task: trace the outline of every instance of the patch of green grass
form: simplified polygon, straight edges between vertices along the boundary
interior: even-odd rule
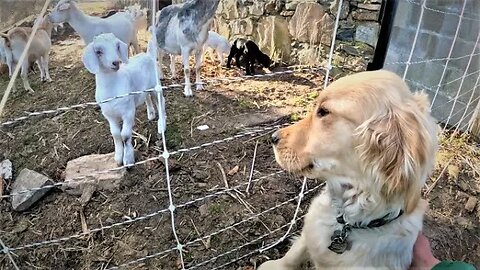
[[[292,113],[290,116],[290,120],[293,121],[298,121],[302,119],[301,115],[296,113]]]
[[[240,97],[238,100],[239,106],[244,109],[252,109],[257,108],[256,104],[250,100],[245,98]]]

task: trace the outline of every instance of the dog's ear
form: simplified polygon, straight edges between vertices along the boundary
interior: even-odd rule
[[[367,121],[358,128],[358,149],[362,162],[367,170],[376,178],[376,184],[381,185],[381,193],[387,201],[397,200],[404,197],[405,211],[408,213],[414,210],[421,196],[421,192],[426,176],[430,171],[436,145],[436,137],[433,119],[417,103],[418,99],[413,96],[411,101],[407,104],[392,108],[387,112],[372,118]]]
[[[120,58],[121,59],[123,63],[128,63],[128,45],[122,41],[118,40],[117,43],[117,48]]]
[[[90,73],[95,74],[99,72],[100,70],[99,61],[94,49],[93,43],[89,43],[91,44],[88,44],[85,50],[83,55],[82,60],[85,66]]]

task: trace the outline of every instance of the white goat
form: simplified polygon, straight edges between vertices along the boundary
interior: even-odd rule
[[[0,65],[5,64],[7,64],[6,56],[5,45],[5,38],[1,37],[0,38]]]
[[[140,51],[138,43],[137,34],[132,16],[125,12],[119,12],[105,19],[87,15],[78,8],[74,0],[60,0],[49,15],[50,19],[53,23],[59,23],[68,22],[76,32],[77,31],[86,44],[92,43],[94,37],[103,33],[112,33],[123,42],[133,46],[135,53],[139,53]]]
[[[147,20],[147,9],[141,9],[141,5],[136,4],[126,8],[126,12],[130,14],[133,19],[136,31],[140,31],[141,29],[146,30],[148,25]]]
[[[51,34],[53,27],[53,25],[46,15],[41,22],[29,48],[27,56],[21,65],[21,75],[25,89],[29,91],[34,92],[28,81],[28,73],[31,63],[36,62],[40,70],[40,74],[41,80],[51,82],[48,65],[49,63],[49,54],[51,46]],[[7,64],[9,68],[9,75],[11,78],[15,66],[19,61],[22,54],[26,46],[28,39],[32,32],[32,28],[28,27],[16,27],[8,31],[6,35],[2,34],[5,39],[4,44],[4,48]]]
[[[213,31],[209,31],[208,36],[203,48],[203,52],[205,52],[209,49],[211,49],[210,55],[213,56],[213,52],[215,51],[221,66],[225,65],[225,55],[228,55],[230,52],[231,46],[228,40],[224,37]],[[175,56],[170,54],[170,69],[172,77],[176,77]]]
[[[83,57],[83,62],[88,71],[95,74],[96,82],[96,101],[100,103],[105,100],[121,95],[128,94],[135,91],[144,91],[156,87],[155,65],[155,55],[153,55],[151,47],[155,44],[150,45],[146,53],[139,53],[128,60],[128,46],[111,33],[97,35],[93,40],[86,48]],[[145,102],[147,106],[147,113],[149,121],[155,119],[155,110],[152,102],[157,102],[155,92],[148,93],[144,92],[139,94],[134,94],[119,98],[100,104],[103,116],[108,120],[115,147],[115,160],[119,166],[124,165],[126,166],[134,164],[134,151],[132,143],[132,134],[135,118],[135,112],[137,107]],[[165,112],[159,112],[159,128],[164,130],[166,125],[164,116]],[[164,110],[164,100],[162,100]]]
[[[223,66],[225,62],[225,58],[224,56],[229,54],[230,52],[231,46],[228,40],[224,37],[213,31],[209,31],[208,33],[208,37],[205,43],[204,49],[210,48],[216,52],[221,65]]]
[[[219,2],[219,0],[193,0],[180,4],[167,6],[161,10],[156,22],[156,32],[157,42],[161,52],[159,59],[161,72],[162,60],[162,54],[166,52],[173,55],[181,55],[184,68],[185,83],[184,96],[193,96],[190,79],[189,57],[192,52],[195,52],[196,89],[200,91],[203,87],[200,76],[200,70],[202,62],[203,47],[208,35],[208,31]]]

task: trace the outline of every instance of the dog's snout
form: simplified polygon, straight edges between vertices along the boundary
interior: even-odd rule
[[[272,142],[274,145],[278,144],[278,143],[280,140],[280,135],[279,131],[277,131],[273,133],[272,136]]]
[[[120,65],[120,61],[113,61],[112,64],[114,67],[118,68]]]

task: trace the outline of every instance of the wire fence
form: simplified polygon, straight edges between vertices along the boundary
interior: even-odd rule
[[[2,195],[1,199],[11,199],[15,196],[34,191],[61,187],[76,184],[94,183],[91,177],[142,165],[156,161],[164,161],[164,176],[167,198],[166,207],[123,221],[111,222],[106,221],[86,231],[60,237],[48,237],[40,241],[13,246],[4,243],[0,236],[1,251],[11,263],[13,269],[19,269],[16,259],[16,253],[29,250],[64,245],[71,240],[81,240],[109,230],[122,228],[158,217],[165,217],[169,219],[169,227],[173,237],[168,241],[169,248],[150,251],[146,255],[115,263],[107,262],[102,269],[123,269],[133,267],[149,260],[173,254],[177,256],[177,265],[179,269],[223,269],[227,266],[268,250],[283,242],[297,230],[299,221],[304,217],[302,207],[306,203],[305,197],[319,192],[323,185],[315,182],[315,186],[309,189],[307,179],[302,179],[302,184],[298,191],[288,199],[256,212],[252,211],[247,217],[217,230],[201,234],[190,240],[183,239],[178,233],[182,225],[178,220],[178,211],[208,200],[217,200],[223,195],[230,195],[242,202],[243,188],[249,190],[252,184],[276,180],[280,176],[285,179],[286,173],[281,170],[258,177],[253,177],[255,159],[254,155],[249,179],[231,187],[227,186],[217,191],[185,201],[178,201],[174,194],[175,185],[172,181],[169,161],[172,156],[181,155],[243,139],[250,139],[286,126],[290,123],[248,128],[246,131],[231,136],[191,147],[178,149],[168,149],[165,131],[159,128],[162,143],[160,152],[156,155],[136,162],[132,165],[125,166],[80,176],[39,188],[25,189],[18,192]],[[432,107],[433,111],[451,104],[449,112],[446,117],[438,120],[448,126],[453,126],[456,130],[466,130],[475,111],[479,109],[478,103],[480,96],[477,92],[480,76],[480,70],[471,71],[480,54],[477,50],[480,33],[477,33],[475,44],[470,53],[459,56],[453,56],[454,48],[462,26],[462,20],[477,22],[480,18],[464,17],[465,1],[460,13],[439,10],[428,5],[428,0],[417,2],[410,0],[401,0],[406,3],[421,7],[419,19],[406,61],[387,61],[386,66],[403,66],[402,77],[415,88],[429,91],[433,94]],[[188,249],[209,239],[238,228],[280,209],[295,203],[295,208],[291,214],[291,218],[276,228],[256,236],[229,250],[221,250],[200,260],[188,258]],[[423,15],[426,10],[445,15],[458,17],[459,21],[447,57],[440,56],[427,59],[415,57],[415,49],[422,32]],[[205,85],[219,85],[244,81],[248,79],[267,79],[273,76],[298,73],[325,72],[324,88],[328,85],[332,68],[332,60],[335,53],[335,43],[343,1],[339,0],[327,63],[324,67],[295,68],[291,67],[285,70],[271,73],[249,76],[217,78],[205,80]],[[117,96],[101,102],[88,102],[32,112],[12,117],[0,124],[0,128],[6,129],[30,120],[43,117],[52,117],[64,112],[74,110],[84,110],[117,99],[146,92],[137,91],[125,95]],[[443,68],[438,84],[433,85],[410,78],[413,66],[439,62]],[[469,59],[460,77],[450,80],[446,79],[449,63]],[[183,87],[182,83],[163,85],[157,77],[157,87],[145,91],[157,93],[162,101],[164,90]],[[450,87],[456,83],[460,84],[453,96],[447,100],[436,98],[445,87]],[[465,89],[465,82],[472,77],[476,79],[472,87]],[[464,109],[458,109],[460,103]]]
[[[431,109],[433,114],[444,126],[443,132],[449,127],[456,132],[461,131],[471,131],[469,127],[475,122],[480,121],[476,118],[480,96],[478,91],[480,74],[479,43],[480,33],[479,18],[469,11],[478,9],[478,2],[468,0],[443,3],[425,0],[416,1],[410,0],[403,0],[398,12],[405,16],[397,16],[395,25],[396,37],[390,43],[389,53],[387,57],[386,68],[401,74],[413,89],[424,90],[428,93],[431,99]],[[406,43],[402,41],[407,37],[412,37],[412,43]],[[393,59],[406,59],[408,61],[392,61]]]

